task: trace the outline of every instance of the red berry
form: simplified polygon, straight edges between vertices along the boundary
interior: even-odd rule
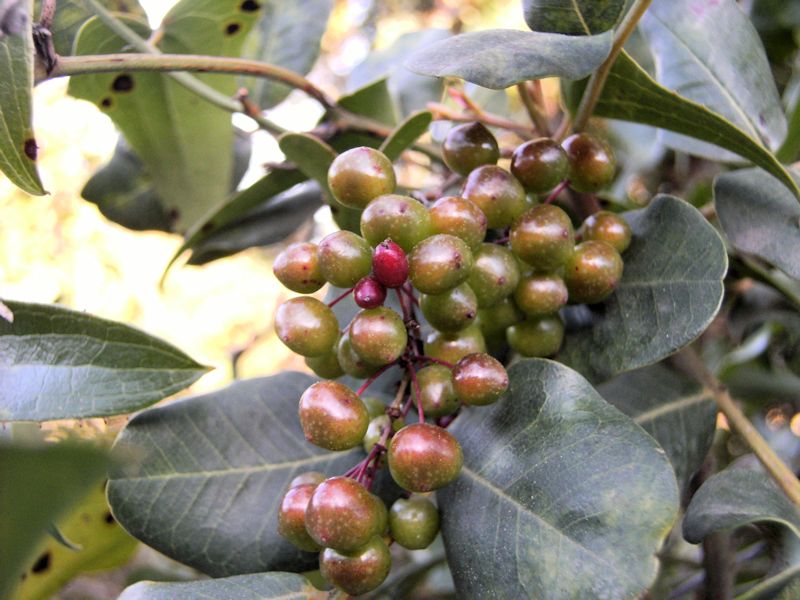
[[[383,305],[387,295],[386,288],[372,276],[368,276],[361,279],[356,285],[354,291],[354,301],[360,308],[367,309],[376,308]]]
[[[374,253],[372,266],[374,278],[387,288],[396,288],[402,286],[408,278],[409,267],[406,255],[402,248],[390,239],[386,239],[377,246]]]

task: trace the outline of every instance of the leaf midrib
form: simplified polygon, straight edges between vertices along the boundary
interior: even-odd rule
[[[658,418],[673,412],[678,412],[683,409],[707,401],[711,399],[711,394],[706,390],[689,396],[682,397],[641,413],[633,418],[633,421],[640,425],[650,421],[654,421]]]

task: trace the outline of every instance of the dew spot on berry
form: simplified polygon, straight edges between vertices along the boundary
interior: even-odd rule
[[[23,148],[25,154],[31,161],[36,161],[38,154],[38,146],[34,138],[30,138],[25,140]]]
[[[114,92],[121,93],[126,93],[132,91],[134,87],[134,80],[130,75],[126,74],[120,74],[114,79],[112,83],[111,88]]]

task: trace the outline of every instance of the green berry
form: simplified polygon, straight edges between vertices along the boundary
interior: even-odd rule
[[[530,317],[524,321],[510,327],[507,331],[507,340],[512,349],[526,357],[548,357],[557,353],[563,343],[564,333],[563,323],[557,315],[538,317]]]
[[[486,343],[480,328],[474,324],[459,332],[450,334],[441,332],[435,332],[428,336],[424,345],[424,351],[425,355],[453,364],[468,354],[479,352],[486,352]]]
[[[500,156],[498,144],[493,134],[482,124],[478,122],[474,122],[456,126],[449,131],[442,148],[445,162],[452,171],[465,176],[481,165],[495,164]]]
[[[426,548],[432,543],[439,531],[439,512],[435,505],[427,498],[415,495],[408,499],[400,498],[394,502],[389,512],[389,525],[392,538],[402,547],[412,550],[417,550]]]
[[[520,281],[520,271],[518,263],[513,254],[506,248],[497,244],[489,243],[484,243],[474,255],[474,265],[468,279],[469,285],[475,293],[479,307],[483,308],[493,306],[512,294]]]
[[[432,231],[431,219],[427,208],[415,199],[408,196],[389,194],[374,199],[363,212],[361,218],[361,233],[373,248],[387,239],[391,239],[407,253],[418,243],[431,235]]]
[[[379,367],[368,363],[357,354],[353,348],[348,330],[341,337],[338,343],[337,350],[337,359],[343,371],[348,375],[357,379],[365,379],[376,373]]]
[[[616,288],[622,276],[623,270],[623,262],[621,257],[615,249],[605,242],[593,241],[586,241],[575,247],[574,253],[567,264],[565,270],[565,282],[569,291],[570,302],[592,304],[601,302],[611,295]]]
[[[334,381],[322,381],[311,385],[301,396],[299,406],[300,422],[307,440],[320,447],[333,451],[347,450],[360,444],[366,432],[369,421],[368,411],[359,397],[349,387]]]
[[[417,378],[420,391],[420,401],[425,416],[434,418],[452,414],[457,411],[460,405],[453,386],[451,371],[448,367],[438,364],[431,364],[417,371]]]
[[[386,414],[381,414],[373,418],[370,422],[363,439],[363,448],[368,455],[372,449],[381,439],[385,427],[391,424],[393,433],[395,433],[404,426],[404,420],[401,418],[393,420]]]
[[[333,347],[339,334],[339,327],[336,317],[331,309],[325,304],[313,297],[298,297],[288,300],[279,306],[275,315],[275,329],[278,336],[284,344],[296,353],[306,357],[318,357],[329,353]]]
[[[386,413],[386,404],[379,398],[372,396],[363,396],[362,400],[367,408],[370,418],[373,419]]]
[[[344,288],[351,288],[360,280],[370,273],[372,260],[372,251],[367,241],[363,238],[349,231],[337,231],[323,238],[319,244],[319,262],[320,270],[325,280],[337,287]]]
[[[328,182],[331,192],[336,200],[346,207],[357,209],[363,209],[376,197],[394,192],[396,185],[396,177],[391,161],[380,151],[367,147],[357,147],[349,150],[337,156],[331,165],[328,172]]]
[[[570,166],[570,186],[577,191],[585,193],[595,193],[610,184],[614,177],[616,169],[616,161],[613,152],[606,142],[593,136],[583,133],[571,135],[563,143],[563,147],[566,152]]]
[[[569,168],[569,162],[565,151],[556,141],[550,138],[539,138],[522,144],[514,151],[511,161],[511,172],[529,193],[543,194],[551,191],[568,176]]]
[[[307,366],[318,376],[325,379],[336,379],[344,375],[344,371],[338,361],[336,348],[338,344],[338,339],[329,353],[316,357],[307,357],[304,359]]]
[[[457,440],[443,428],[426,423],[416,423],[405,427],[392,437],[388,452],[388,462],[391,475],[400,487],[413,492],[429,492],[446,486],[457,478],[462,468],[463,456],[461,448]]]
[[[367,593],[377,588],[386,579],[391,567],[391,555],[385,542],[379,537],[375,535],[366,545],[351,553],[341,553],[331,548],[327,548],[321,552],[319,559],[320,571],[325,580],[352,597]]]
[[[485,215],[487,219],[487,227],[492,228],[501,228],[509,225],[530,206],[523,187],[515,177],[499,166],[490,165],[477,168],[470,173],[463,187],[461,195],[476,204]]]
[[[441,294],[433,295],[423,294],[420,299],[420,307],[423,314],[431,326],[440,331],[453,332],[459,331],[470,325],[477,317],[478,302],[475,294],[467,284],[463,283]]]
[[[273,264],[273,271],[276,277],[286,288],[298,293],[312,293],[320,289],[325,283],[325,279],[321,271],[318,256],[318,246],[311,243],[302,242],[292,244],[283,250],[276,258]]]
[[[315,486],[323,482],[327,478],[322,473],[314,471],[309,471],[296,476],[290,481],[289,488],[290,488],[305,484],[312,484]]]
[[[430,207],[429,211],[434,233],[439,233],[452,235],[461,239],[472,249],[476,249],[483,241],[486,235],[487,223],[486,217],[477,205],[466,199],[455,196],[448,196],[439,199]]]
[[[374,496],[360,483],[347,477],[340,476],[330,478],[317,486],[308,504],[305,516],[305,527],[310,536],[318,545],[329,548],[334,548],[341,552],[353,552],[364,546],[374,535],[379,534],[383,516]]]
[[[441,294],[455,287],[466,280],[473,265],[473,254],[465,242],[459,238],[446,234],[436,234],[420,242],[409,255],[409,277],[413,285],[421,292],[427,294]]]
[[[525,277],[521,280],[514,293],[514,299],[517,305],[525,314],[533,316],[542,316],[555,313],[567,304],[568,298],[567,288],[561,277],[551,274],[535,273]]]
[[[512,251],[526,263],[538,270],[548,272],[554,271],[564,265],[571,255],[574,247],[574,230],[569,216],[559,207],[544,204],[533,207],[518,219],[510,229],[510,244]]]
[[[382,306],[377,308],[360,311],[352,321],[349,330],[349,336],[352,347],[356,354],[369,364],[380,366],[392,363],[402,355],[406,347],[408,340],[407,330],[400,315],[390,308]]]
[[[508,298],[489,308],[479,309],[477,322],[484,337],[487,349],[492,353],[503,352],[506,346],[506,329],[524,319],[524,315],[516,305],[512,298]]]
[[[305,528],[305,517],[308,504],[311,497],[317,487],[318,483],[302,483],[291,487],[284,496],[281,502],[278,513],[278,533],[302,551],[317,552],[321,550],[321,546],[310,537]]]
[[[612,246],[621,254],[629,247],[632,236],[631,228],[625,219],[614,213],[607,211],[599,211],[586,219],[578,231],[578,235],[582,241],[598,241],[605,242]]]
[[[483,353],[475,353],[462,358],[454,367],[452,373],[454,390],[459,400],[465,404],[482,406],[494,403],[508,389],[509,383],[508,375],[502,364],[490,355]]]

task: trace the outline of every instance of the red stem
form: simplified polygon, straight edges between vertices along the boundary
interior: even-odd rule
[[[356,392],[357,395],[359,396],[378,378],[391,367],[397,364],[397,361],[396,361],[382,367],[374,374],[362,384]]]
[[[407,289],[405,285],[400,288],[399,289],[409,298],[410,298],[414,305],[419,306],[419,302],[417,298],[414,296],[413,292],[408,289]]]
[[[570,184],[570,180],[566,179],[559,184],[550,194],[544,202],[544,204],[549,204],[553,202],[563,190],[567,188]]]
[[[455,366],[451,363],[443,360],[428,356],[415,356],[411,359],[417,361],[430,362],[442,365],[451,369]]]
[[[423,424],[425,420],[424,411],[421,402],[421,396],[418,379],[414,370],[413,366],[409,365],[408,370],[411,377],[417,409],[419,416],[419,422]]]
[[[328,307],[331,308],[334,306],[353,292],[354,288],[350,288],[350,289],[346,291],[341,295],[329,303],[328,302]]]

